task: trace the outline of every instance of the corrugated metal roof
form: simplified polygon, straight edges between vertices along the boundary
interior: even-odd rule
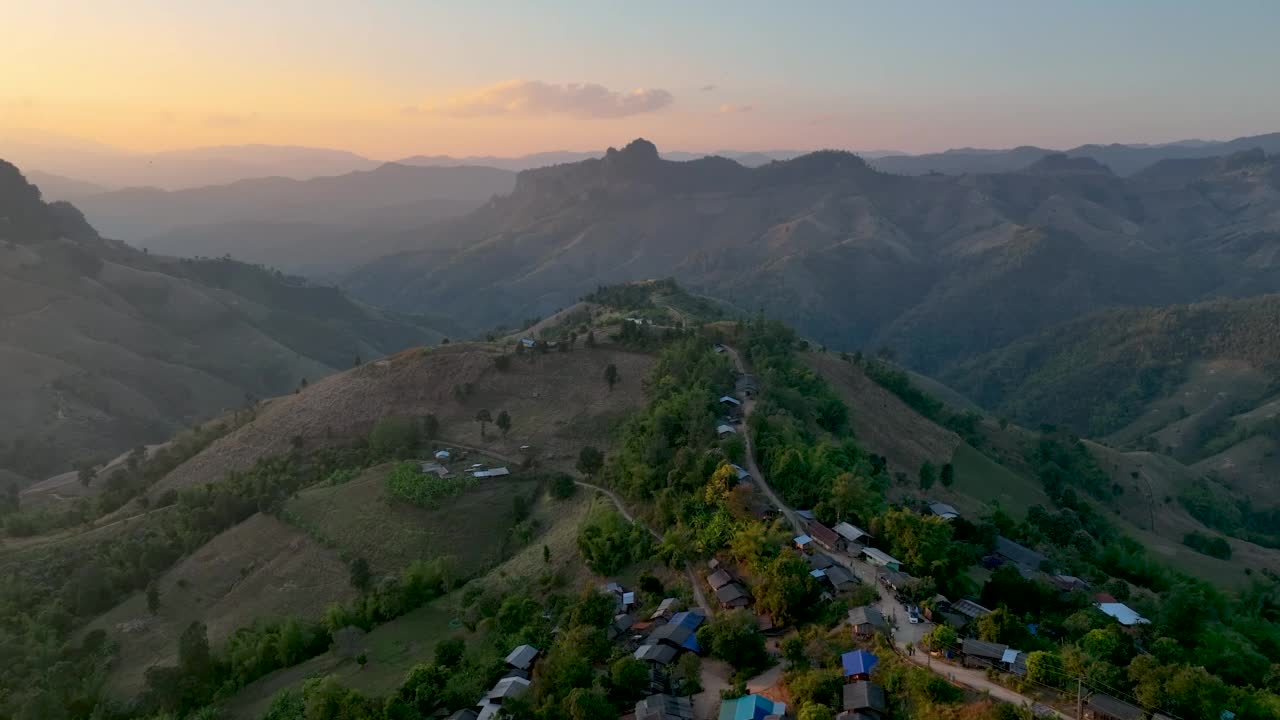
[[[838,534],[851,542],[855,542],[862,537],[870,535],[861,529],[846,522],[839,522],[832,529]]]
[[[860,650],[856,650],[842,654],[841,659],[842,668],[846,677],[850,676],[866,674],[870,673],[878,662],[878,657],[873,654]]]

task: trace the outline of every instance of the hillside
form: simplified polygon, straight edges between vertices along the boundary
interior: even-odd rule
[[[169,191],[152,188],[134,188],[79,197],[76,203],[94,227],[104,234],[159,253],[183,256],[231,257],[297,272],[321,272],[348,267],[403,249],[392,241],[380,244],[369,241],[470,212],[496,195],[510,192],[515,182],[514,173],[485,167],[418,167],[389,163],[370,170],[304,180],[276,177],[241,180],[230,184]]]
[[[313,380],[350,365],[356,356],[370,358],[440,339],[441,334],[418,319],[381,312],[354,302],[335,289],[316,287],[262,268],[225,260],[183,261],[143,253],[119,242],[102,239],[72,205],[46,203],[14,166],[0,162],[0,387],[0,466],[31,478],[66,469],[79,460],[104,460],[140,443],[159,441],[200,420],[246,404],[246,399],[290,392],[303,378]]]
[[[891,348],[905,365],[927,372],[1105,307],[1198,301],[1214,295],[1247,295],[1279,288],[1280,164],[1258,152],[1207,163],[1190,179],[1182,169],[1172,180],[1159,172],[1121,178],[1095,162],[1048,156],[1021,171],[986,175],[910,177],[882,174],[848,153],[820,152],[751,169],[719,157],[678,163],[662,159],[653,145],[640,139],[601,158],[520,173],[514,192],[461,219],[419,233],[415,249],[377,261],[350,274],[343,285],[369,301],[402,310],[444,309],[468,324],[487,327],[561,309],[593,286],[640,278],[671,276],[694,291],[786,320],[820,342],[841,348]]]

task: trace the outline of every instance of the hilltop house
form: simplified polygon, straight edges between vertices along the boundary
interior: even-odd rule
[[[1116,620],[1120,624],[1127,627],[1150,624],[1150,620],[1142,616],[1136,611],[1124,604],[1119,602],[1112,596],[1106,593],[1099,593],[1095,598],[1095,605],[1100,611]]]
[[[878,549],[869,547],[864,547],[862,553],[867,562],[873,565],[884,567],[897,571],[901,571],[901,563],[897,559]]]
[[[846,717],[846,713],[850,715],[861,715],[872,720],[880,720],[888,715],[888,709],[884,689],[877,684],[869,681],[859,681],[844,685],[842,695],[843,712],[840,717]]]
[[[510,666],[517,669],[526,671],[530,670],[540,652],[538,649],[530,645],[525,644],[519,646],[512,650],[504,661]]]
[[[1015,564],[1024,575],[1039,571],[1046,559],[1044,555],[1017,543],[1001,535],[996,537],[995,546],[995,554],[1001,561]]]
[[[825,578],[836,592],[843,592],[851,589],[857,585],[858,581],[850,571],[844,567],[839,565],[833,565],[825,570]]]
[[[676,697],[664,694],[656,694],[643,699],[636,704],[634,714],[634,720],[692,720],[694,714],[691,699],[687,697]]]
[[[809,534],[815,542],[829,550],[836,550],[841,548],[842,544],[841,537],[831,529],[816,521],[808,523]]]
[[[869,680],[871,672],[878,662],[878,656],[861,650],[855,650],[842,654],[841,663],[844,675],[847,679],[860,680]]]
[[[799,551],[807,553],[813,549],[813,539],[808,535],[798,535],[793,540],[795,546]]]
[[[1088,720],[1142,720],[1146,716],[1144,711],[1140,708],[1108,695],[1094,694],[1086,701],[1084,717]]]
[[[888,629],[888,625],[879,609],[873,606],[862,606],[850,610],[848,614],[848,621],[853,630],[854,637],[867,638],[879,632],[884,632]]]
[[[715,592],[716,598],[723,608],[729,609],[745,607],[749,605],[751,600],[750,596],[742,586],[735,582],[723,586]]]
[[[1009,649],[1007,645],[983,641],[972,638],[965,638],[962,642],[961,650],[962,658],[962,664],[966,666],[991,667],[998,667],[1004,662],[1005,652]]]
[[[929,503],[929,509],[932,514],[945,520],[951,520],[959,517],[958,511],[952,506],[946,503],[935,501]]]
[[[847,522],[839,522],[832,528],[836,533],[842,537],[845,542],[846,547],[860,542],[864,538],[870,538],[869,533]]]
[[[786,711],[786,704],[753,694],[731,700],[726,700],[722,702],[717,720],[762,720],[771,716],[783,716]]]

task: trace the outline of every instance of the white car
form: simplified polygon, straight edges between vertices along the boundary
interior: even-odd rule
[[[921,620],[920,614],[918,606],[911,606],[908,611],[908,616],[910,624],[919,624]]]

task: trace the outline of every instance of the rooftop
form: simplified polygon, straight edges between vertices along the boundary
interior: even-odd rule
[[[990,610],[971,600],[963,599],[952,604],[951,609],[955,612],[974,619],[990,613]]]
[[[1150,623],[1150,621],[1123,603],[1115,602],[1100,602],[1097,606],[1103,613],[1113,618],[1122,625],[1127,626],[1141,625]]]
[[[724,569],[720,569],[707,576],[707,582],[713,590],[717,590],[733,581],[733,577]]]
[[[856,711],[869,709],[882,714],[887,711],[887,704],[884,689],[877,684],[869,681],[859,681],[844,685],[842,695],[843,709],[847,711]]]
[[[839,542],[839,535],[829,528],[815,521],[809,524],[809,532],[814,539],[821,544],[828,547],[833,547]]]
[[[875,548],[868,547],[863,549],[863,554],[875,561],[882,564],[902,564],[896,559],[880,550]]]
[[[958,511],[952,506],[946,503],[940,502],[933,502],[929,504],[930,511],[935,515],[947,519],[951,519],[959,517]]]
[[[722,702],[717,720],[762,720],[771,715],[782,715],[787,711],[784,703],[776,702],[762,696],[753,694],[731,700],[726,700]]]
[[[519,646],[512,650],[506,658],[506,663],[518,669],[526,670],[530,668],[540,651],[529,644]]]
[[[849,623],[853,625],[858,625],[869,624],[882,627],[886,626],[885,618],[879,609],[873,606],[863,606],[851,609],[848,614]]]
[[[1044,555],[1017,543],[1003,536],[997,536],[995,544],[995,550],[997,554],[1015,563],[1037,570],[1046,559]]]
[[[841,662],[845,677],[849,676],[869,674],[878,662],[878,658],[873,654],[860,650],[856,650],[845,653],[841,656]]]
[[[1003,644],[989,642],[971,638],[965,638],[962,642],[962,652],[967,655],[985,658],[997,661],[1003,661],[1005,651],[1008,650],[1008,646]]]
[[[836,524],[833,528],[835,532],[850,542],[855,542],[865,536],[869,536],[869,533],[847,522],[841,522]]]
[[[1099,713],[1122,720],[1140,720],[1145,717],[1145,712],[1140,708],[1108,695],[1096,694],[1090,697],[1087,702],[1088,707]]]

